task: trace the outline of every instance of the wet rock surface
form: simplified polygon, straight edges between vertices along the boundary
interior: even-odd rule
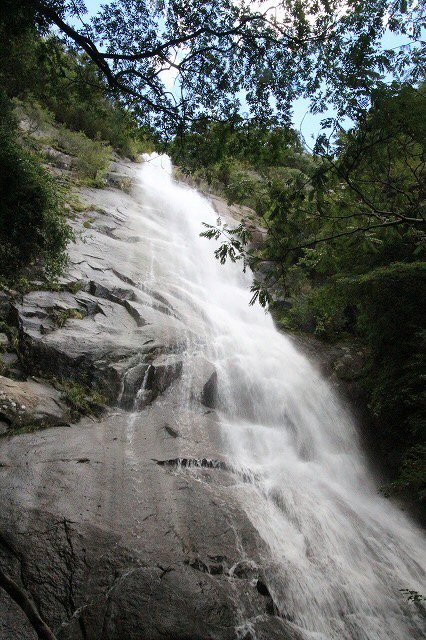
[[[70,270],[61,283],[63,291],[32,291],[12,304],[12,312],[20,335],[21,349],[30,370],[57,377],[67,376],[81,378],[88,381],[115,402],[124,397],[125,405],[142,384],[148,365],[154,365],[150,381],[151,400],[164,391],[179,374],[179,366],[173,356],[184,346],[186,329],[169,303],[140,282],[141,265],[136,261],[140,254],[133,255],[135,232],[131,227],[133,220],[127,218],[126,211],[137,211],[138,205],[130,196],[116,189],[101,190],[85,189],[79,194],[88,209],[74,221],[78,242],[70,246]],[[81,231],[81,222],[90,214],[91,227]]]
[[[366,348],[354,341],[332,344],[321,341],[313,336],[303,334],[292,336],[297,346],[307,353],[311,360],[316,363],[321,372],[351,405],[355,409],[361,405],[366,407],[367,403],[364,381],[365,371],[368,355]],[[368,420],[368,414],[363,414],[363,419]]]
[[[262,542],[234,497],[234,489],[246,481],[227,466],[217,414],[204,405],[213,406],[215,372],[212,365],[196,354],[182,358],[189,332],[175,299],[158,294],[147,278],[141,280],[145,244],[136,218],[141,205],[131,195],[110,187],[103,190],[85,189],[79,194],[87,209],[74,220],[79,241],[70,248],[70,269],[61,282],[61,291],[35,291],[5,304],[18,329],[20,346],[26,365],[44,376],[78,378],[101,390],[118,409],[110,408],[101,420],[86,418],[71,426],[59,426],[65,417],[61,397],[54,387],[40,380],[18,381],[0,377],[0,430],[39,421],[56,427],[0,439],[0,568],[24,589],[59,640],[220,640],[268,638],[299,640],[291,624],[278,616],[262,571]],[[36,633],[15,603],[0,589],[0,635],[3,640],[34,640]],[[137,168],[119,162],[113,171],[130,179]],[[187,394],[186,412],[182,412],[182,394]],[[82,230],[82,223],[90,214],[92,222]],[[264,594],[258,589],[259,579],[264,587]]]
[[[0,558],[2,568],[22,584],[37,603],[41,615],[55,631],[58,638],[68,639],[103,638],[117,639],[126,638],[208,638],[267,637],[272,618],[276,618],[268,595],[258,589],[261,572],[261,546],[251,525],[230,498],[230,490],[239,480],[220,463],[202,464],[201,451],[209,450],[220,461],[220,453],[209,439],[191,440],[190,425],[197,413],[187,416],[186,430],[180,425],[181,437],[171,436],[163,427],[170,427],[177,401],[169,391],[161,407],[155,402],[133,420],[122,410],[97,423],[87,420],[70,428],[56,428],[8,439],[0,450],[0,472],[2,485]],[[201,464],[157,464],[159,458],[170,460],[175,453],[187,461],[189,449],[200,456]],[[4,603],[1,616],[10,616],[3,638],[15,638],[13,610]],[[286,621],[277,619],[276,638],[288,638]],[[252,619],[263,635],[239,634]],[[207,415],[201,431],[214,434],[217,424]],[[33,638],[29,628],[21,638]]]
[[[201,401],[203,405],[212,409],[216,407],[218,402],[217,381],[217,374],[215,370],[210,376],[204,386],[202,392],[201,397]]]

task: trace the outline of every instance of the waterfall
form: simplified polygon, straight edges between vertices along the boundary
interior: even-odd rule
[[[279,614],[289,620],[303,637],[325,640],[399,640],[423,637],[422,605],[408,602],[399,589],[425,590],[425,546],[420,529],[392,502],[382,497],[362,452],[354,420],[313,364],[297,349],[290,338],[277,331],[270,316],[259,307],[249,307],[250,275],[242,273],[239,264],[220,265],[213,255],[214,245],[199,236],[202,222],[215,223],[217,215],[208,201],[197,192],[173,181],[171,162],[166,156],[146,156],[138,177],[141,235],[146,234],[146,283],[154,287],[186,327],[185,366],[181,384],[182,412],[191,400],[191,361],[201,356],[213,364],[217,373],[218,411],[225,461],[242,475],[228,490],[233,499],[237,500],[264,542],[263,558],[269,589]]]

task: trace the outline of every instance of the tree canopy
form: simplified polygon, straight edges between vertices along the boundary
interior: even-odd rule
[[[288,123],[293,99],[301,95],[310,96],[314,109],[321,109],[329,99],[336,105],[338,112],[356,114],[368,105],[371,92],[391,70],[404,74],[416,74],[420,65],[413,65],[413,58],[422,55],[419,43],[422,20],[421,3],[383,0],[276,0],[259,0],[255,3],[239,0],[116,0],[104,5],[93,18],[87,20],[84,0],[5,0],[5,20],[10,22],[12,32],[27,22],[35,22],[42,33],[53,29],[94,62],[108,86],[139,111],[140,116],[164,131],[177,131],[190,122],[203,117],[222,119],[242,113],[255,120]],[[386,29],[406,35],[409,45],[396,50],[385,50],[379,44]]]

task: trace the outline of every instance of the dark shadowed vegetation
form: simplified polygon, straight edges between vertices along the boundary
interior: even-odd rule
[[[38,156],[20,144],[18,140],[17,124],[5,94],[0,95],[0,109],[2,114],[0,129],[0,281],[16,283],[20,277],[25,277],[34,266],[51,278],[59,275],[66,261],[66,246],[72,235],[65,219],[63,203],[53,180],[43,167]]]

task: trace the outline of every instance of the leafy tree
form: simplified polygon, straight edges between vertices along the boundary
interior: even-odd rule
[[[267,126],[253,122],[247,122],[240,116],[236,116],[230,120],[214,121],[205,118],[193,124],[188,132],[182,137],[176,137],[167,148],[172,157],[188,171],[195,170],[201,166],[205,168],[212,166],[230,158],[243,162],[249,166],[258,170],[267,167],[284,165],[289,163],[289,155],[297,152],[302,153],[303,148],[297,133],[289,127]]]
[[[279,277],[288,269],[298,263],[307,271],[313,271],[325,278],[335,270],[346,273],[362,272],[367,266],[372,267],[402,259],[419,257],[424,250],[426,222],[425,189],[426,158],[425,153],[425,99],[423,87],[416,88],[404,85],[380,91],[375,97],[374,105],[352,130],[340,136],[336,148],[331,149],[320,137],[316,149],[321,162],[305,163],[304,173],[283,184],[271,184],[268,203],[264,211],[264,220],[269,229],[268,260],[278,265]],[[242,242],[238,248],[249,258],[256,259],[247,252]],[[219,228],[212,228],[216,235],[224,230]],[[285,278],[280,284],[285,287]]]
[[[63,43],[54,36],[42,39],[32,25],[13,39],[2,28],[0,19],[0,44],[4,53],[0,60],[0,82],[10,97],[18,98],[32,109],[38,104],[51,112],[57,122],[62,123],[74,131],[81,131],[93,140],[106,140],[120,153],[134,159],[140,151],[145,151],[147,144],[155,140],[150,129],[141,127],[137,122],[135,116],[129,109],[124,108],[116,97],[107,95],[105,85],[96,66],[85,55],[79,54],[65,47]]]
[[[290,171],[298,172],[309,161],[296,132],[288,127],[267,127],[254,121],[248,122],[239,116],[230,121],[219,121],[203,120],[192,124],[189,132],[182,136],[177,137],[165,148],[183,173],[200,182],[205,183],[216,192],[224,195],[230,203],[237,202],[251,207],[259,211],[268,198],[269,186],[278,179],[284,182],[284,173]]]
[[[53,27],[91,59],[106,79],[110,88],[125,96],[128,103],[142,107],[144,116],[163,130],[175,130],[207,114],[210,118],[227,118],[240,112],[242,104],[246,105],[250,116],[265,121],[276,115],[284,122],[288,122],[291,102],[297,94],[313,96],[315,109],[321,109],[330,97],[342,112],[357,114],[368,105],[372,87],[376,86],[382,74],[396,68],[401,72],[413,72],[413,56],[418,57],[422,54],[416,45],[420,37],[422,14],[420,2],[409,9],[406,2],[379,0],[313,0],[270,3],[262,0],[255,4],[241,0],[168,0],[116,0],[104,6],[91,21],[86,21],[84,0],[4,0],[5,23],[15,32],[32,20],[43,34]],[[409,50],[385,51],[378,45],[386,27],[396,32],[405,34],[416,44]],[[164,72],[176,74],[177,80],[172,91],[164,85]]]

